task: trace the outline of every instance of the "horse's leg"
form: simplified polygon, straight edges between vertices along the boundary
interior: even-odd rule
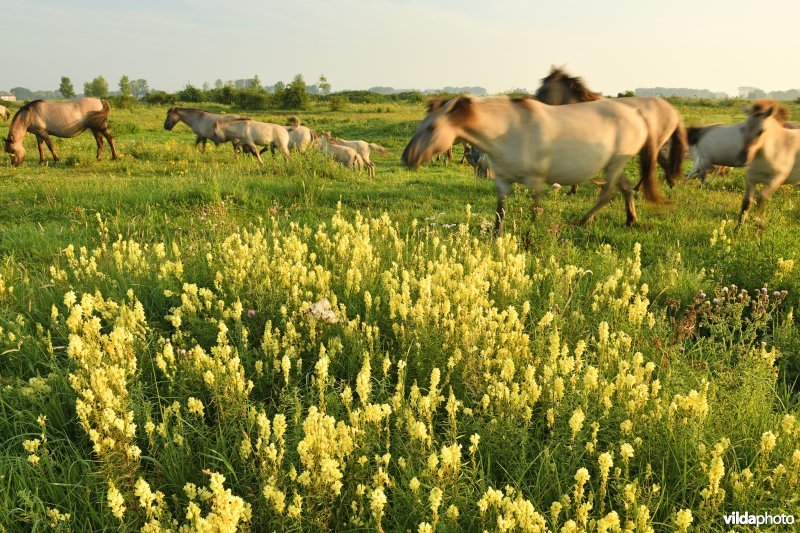
[[[590,222],[598,211],[608,203],[612,199],[614,191],[624,171],[625,164],[630,158],[623,156],[612,159],[606,169],[606,182],[601,190],[600,197],[594,207],[579,221],[579,225],[584,225]]]
[[[282,148],[281,146],[281,151],[283,154],[285,162],[288,163],[291,155],[289,150],[287,146],[283,146]]]
[[[756,202],[756,209],[761,212],[767,200],[785,183],[789,176],[789,172],[783,172],[785,173],[776,174],[769,184],[768,184],[761,189]]]
[[[195,148],[197,148],[197,146],[203,142],[203,138],[198,135],[196,138]],[[202,149],[204,150],[204,145]]]
[[[576,195],[578,190],[578,186],[577,185],[573,185],[570,189],[568,193],[568,195]]]
[[[51,153],[55,162],[59,162],[59,158],[55,151],[51,140],[48,134],[44,133],[45,134],[41,134],[41,138],[43,139]],[[43,156],[42,159],[43,161]]]
[[[259,152],[258,151],[256,146],[252,144],[246,146],[250,149],[257,159],[260,165],[260,166],[264,166],[264,163]]]
[[[96,160],[100,160],[102,152],[103,142],[102,134],[98,131],[92,130],[92,133],[95,139],[97,145]]]
[[[537,176],[531,176],[525,182],[532,196],[531,209],[531,217],[535,220],[538,208],[541,206],[541,201],[544,194],[544,178]]]
[[[622,175],[619,180],[619,187],[623,194],[626,204],[626,214],[627,212],[626,226],[631,226],[638,218],[635,208],[632,191],[628,180],[626,176]]]
[[[201,153],[205,153],[207,141],[209,139],[203,138],[202,141]]]
[[[640,152],[639,156],[640,158],[645,157],[645,152],[649,152],[650,161],[647,167],[650,169],[649,172],[654,173],[656,172],[656,168],[659,152],[658,150],[652,148],[652,150]],[[640,178],[638,182],[634,188],[634,190],[639,191],[644,183],[644,176],[640,176]],[[670,184],[671,187],[674,184]]]
[[[105,137],[109,144],[111,150],[112,156],[112,160],[117,160],[117,154],[114,139],[109,130],[106,129],[101,131],[102,135]]]
[[[511,190],[511,184],[506,182],[504,179],[498,176],[495,181],[497,201],[495,216],[495,235],[497,236],[501,235],[502,231],[503,221],[505,214],[504,202]]]
[[[40,164],[44,164],[44,154],[43,150],[44,140],[40,135],[36,135],[38,149],[40,157]]]
[[[748,213],[755,196],[755,182],[751,181],[750,179],[746,178],[746,188],[744,197],[742,203],[742,207],[738,227],[744,224],[747,218]]]

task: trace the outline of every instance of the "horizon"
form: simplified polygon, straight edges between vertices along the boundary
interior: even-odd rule
[[[764,4],[778,7],[780,16],[754,22],[750,5],[742,0],[698,7],[687,0],[674,0],[670,6],[643,4],[627,0],[614,0],[603,6],[568,0],[555,6],[534,6],[515,0],[486,5],[476,0],[422,2],[418,0],[330,1],[313,0],[290,5],[267,2],[229,13],[208,0],[141,1],[134,6],[111,6],[97,0],[77,0],[65,6],[54,0],[12,0],[5,11],[7,42],[27,42],[18,54],[10,55],[0,76],[0,87],[56,91],[61,76],[69,76],[77,90],[98,75],[104,76],[113,90],[124,73],[132,79],[147,79],[151,89],[173,92],[187,85],[259,77],[265,85],[288,83],[299,72],[310,86],[325,74],[333,91],[364,90],[377,86],[426,90],[446,87],[483,87],[493,94],[521,88],[533,93],[552,65],[563,66],[570,74],[582,77],[590,89],[606,94],[653,87],[704,89],[736,96],[739,86],[756,87],[768,92],[799,88],[800,82],[783,64],[792,48],[792,21],[800,12],[800,4],[776,0]],[[30,27],[38,28],[37,40],[28,44]],[[53,50],[67,50],[54,67]],[[770,13],[762,4],[759,14]]]

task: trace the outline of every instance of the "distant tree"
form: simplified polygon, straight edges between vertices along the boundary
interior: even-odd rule
[[[127,75],[123,75],[120,79],[118,84],[120,96],[124,98],[130,98],[133,96],[130,79]]]
[[[9,93],[10,92],[15,96],[17,100],[30,100],[34,98],[34,92],[27,88],[21,87],[15,87],[10,89]]]
[[[260,79],[257,74],[249,81],[249,83],[248,88],[254,90],[261,91],[263,90],[262,83]]]
[[[331,84],[327,80],[324,74],[321,74],[318,81],[317,86],[319,90],[320,94],[326,95],[330,93],[331,88]]]
[[[108,83],[103,76],[98,76],[91,81],[84,83],[84,94],[87,96],[92,96],[100,98],[108,97],[109,93],[109,88]]]
[[[291,84],[283,91],[282,100],[282,107],[285,109],[303,109],[306,107],[308,99],[305,82],[301,74],[297,74]]]
[[[204,82],[202,88],[203,91],[206,92],[210,90],[210,86],[208,82]]]
[[[68,99],[73,99],[76,95],[73,85],[69,77],[63,76],[60,81],[58,92],[60,93],[63,98]]]
[[[636,93],[632,90],[625,90],[627,91],[619,92],[616,97],[618,98],[629,97],[634,97]]]
[[[130,82],[131,89],[133,96],[139,99],[144,98],[150,91],[148,83],[145,79],[137,79]]]
[[[184,89],[178,92],[176,96],[177,96],[179,101],[188,102],[199,102],[203,101],[203,94],[201,90],[193,86],[189,83],[187,83]]]
[[[222,89],[224,85],[222,80],[221,79],[217,79],[214,84],[216,90],[217,89]]]
[[[750,93],[755,90],[759,90],[756,87],[744,86],[737,88],[737,92],[739,97],[742,98],[747,98]]]
[[[274,92],[280,92],[284,90],[285,89],[285,85],[282,81],[278,81],[273,87]]]
[[[746,98],[755,100],[756,99],[765,98],[767,95],[765,91],[764,91],[760,89],[756,88],[747,94]]]

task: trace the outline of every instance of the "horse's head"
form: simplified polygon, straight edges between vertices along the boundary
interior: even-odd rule
[[[10,133],[9,136],[3,139],[5,152],[11,154],[12,166],[19,166],[24,160],[26,152],[22,143],[23,142],[15,142],[12,135]]]
[[[772,127],[782,128],[786,121],[788,112],[780,103],[766,99],[755,101],[748,111],[748,118],[743,124],[741,130],[743,145],[738,158],[741,165],[749,163],[765,143],[765,134]]]
[[[473,100],[468,96],[461,95],[446,101],[441,99],[431,99],[428,103],[428,112],[426,116],[420,123],[404,151],[402,157],[402,161],[407,167],[417,169],[421,163],[429,160],[437,154],[444,152],[449,149],[464,130],[464,126],[468,123],[473,116]]]
[[[172,130],[175,125],[182,119],[178,111],[180,109],[177,107],[173,107],[167,111],[167,115],[164,124],[164,129],[168,130]]]

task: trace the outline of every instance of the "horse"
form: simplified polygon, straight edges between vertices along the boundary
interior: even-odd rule
[[[230,120],[243,120],[249,118],[244,116],[220,114],[210,113],[202,110],[191,108],[176,107],[169,108],[164,124],[164,130],[171,131],[178,122],[182,121],[193,130],[196,136],[196,140],[195,147],[202,142],[201,152],[205,152],[207,140],[211,140],[218,144],[214,139],[214,129],[216,122]]]
[[[614,101],[640,110],[648,126],[650,141],[653,143],[649,152],[653,162],[647,167],[654,171],[656,161],[664,170],[667,183],[673,187],[677,178],[682,175],[681,164],[687,150],[687,136],[678,111],[662,98],[652,97],[624,97],[612,99]],[[552,66],[550,74],[541,80],[542,84],[534,96],[539,100],[550,105],[561,105],[582,102],[604,100],[603,96],[588,89],[581,78],[569,76],[564,70]],[[639,190],[645,180],[643,175],[634,189]],[[668,141],[670,142],[667,156],[663,152]]]
[[[369,177],[375,177],[375,171],[374,164],[370,158],[371,149],[383,154],[389,153],[387,149],[380,145],[361,140],[356,140],[352,141],[339,138],[333,137],[330,131],[323,131],[322,135],[326,137],[329,143],[337,145],[349,147],[356,151],[362,159],[368,170]]]
[[[42,100],[34,100],[22,106],[14,116],[11,122],[8,135],[4,140],[5,151],[12,155],[12,164],[17,167],[23,162],[26,152],[23,145],[25,133],[30,132],[36,136],[40,158],[40,164],[44,162],[43,144],[46,144],[56,162],[60,160],[54,149],[50,137],[73,138],[88,129],[92,131],[97,145],[97,161],[101,156],[104,136],[109,143],[113,159],[117,158],[114,140],[108,128],[108,117],[110,113],[110,107],[107,101],[94,98],[82,98],[78,100],[65,102],[49,102]]]
[[[290,154],[288,146],[289,142],[289,133],[284,127],[277,124],[261,122],[249,119],[242,119],[238,120],[220,120],[214,123],[212,140],[217,143],[232,141],[236,154],[242,145],[246,151],[255,155],[260,165],[264,164],[261,154],[255,146],[275,147],[284,154],[284,159],[288,162]]]
[[[500,234],[505,211],[504,203],[514,183],[526,184],[534,196],[534,205],[538,204],[546,183],[577,184],[588,181],[603,169],[608,178],[597,203],[580,221],[582,225],[590,222],[598,210],[611,200],[615,188],[619,188],[625,197],[628,226],[637,219],[631,188],[624,174],[625,164],[638,153],[644,152],[641,161],[646,199],[660,202],[658,187],[647,165],[651,161],[649,157],[648,126],[638,110],[606,100],[563,106],[551,106],[529,98],[488,97],[481,98],[462,95],[449,100],[433,99],[429,101],[427,115],[420,123],[402,155],[403,164],[413,169],[450,147],[456,139],[464,140],[488,155],[494,172],[497,201],[495,225],[495,233]]]
[[[0,118],[5,121],[6,120],[10,117],[10,113],[8,109],[4,106],[0,104]]]
[[[476,177],[488,179],[494,179],[494,176],[488,156],[483,152],[474,147],[469,147],[465,152],[464,157],[468,164],[473,167]]]
[[[703,184],[705,182],[706,174],[716,166],[727,167],[740,167],[744,165],[740,157],[742,146],[742,130],[744,123],[729,125],[716,124],[702,127],[691,127],[687,129],[687,136],[693,163],[692,167],[687,175],[687,179],[698,177]]]
[[[293,115],[287,118],[287,124],[285,127],[289,133],[289,150],[295,149],[302,154],[307,148],[315,140],[314,132],[307,127],[301,125],[300,120],[297,116]]]
[[[353,148],[348,146],[336,144],[330,142],[330,132],[323,132],[315,141],[315,145],[322,153],[332,156],[334,160],[340,163],[350,169],[362,171],[366,163],[360,154]]]
[[[787,111],[778,101],[767,99],[762,99],[754,102],[750,108],[748,117],[743,124],[741,132],[743,143],[739,156],[740,166],[748,165],[746,176],[746,187],[739,224],[744,223],[755,195],[755,187],[758,183],[763,185],[756,201],[757,208],[761,209],[774,192],[783,185],[800,183],[800,130],[784,127]]]
[[[729,125],[714,124],[702,127],[691,127],[687,129],[687,136],[693,161],[693,166],[687,175],[687,179],[697,177],[704,183],[707,172],[716,166],[716,174],[722,174],[721,168],[740,167],[744,166],[740,157],[742,146],[742,138],[745,122]],[[778,104],[772,117],[786,128],[795,128],[795,123],[788,122],[788,111],[782,106]]]

